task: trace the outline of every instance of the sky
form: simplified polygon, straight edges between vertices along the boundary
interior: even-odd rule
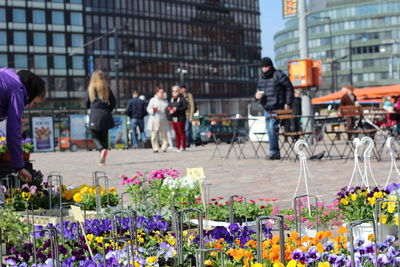
[[[262,54],[263,57],[268,56],[274,59],[275,55],[273,47],[274,45],[273,37],[276,32],[284,28],[284,21],[282,17],[282,0],[260,0],[260,8],[261,16],[260,20],[261,32]]]

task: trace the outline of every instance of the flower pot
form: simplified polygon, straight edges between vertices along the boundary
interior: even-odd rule
[[[11,163],[11,154],[8,152],[4,153],[1,153],[0,156],[0,162],[5,163]],[[23,160],[25,161],[29,161],[30,157],[30,153],[27,153],[23,152]]]

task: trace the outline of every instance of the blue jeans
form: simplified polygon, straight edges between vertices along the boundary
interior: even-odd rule
[[[139,147],[139,143],[137,133],[137,127],[139,127],[139,130],[143,141],[145,140],[144,127],[144,119],[138,119],[135,118],[131,119],[132,140],[132,143],[133,147]]]
[[[192,139],[192,125],[188,118],[186,118],[185,127],[186,142],[186,146],[189,147],[190,147],[190,146]]]
[[[275,115],[265,111],[264,115],[265,117],[266,126],[266,130],[268,134],[269,140],[269,146],[270,156],[280,155],[278,135],[279,129],[279,121],[280,120],[276,119]]]

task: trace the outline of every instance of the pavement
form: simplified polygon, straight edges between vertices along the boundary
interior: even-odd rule
[[[74,186],[85,184],[92,185],[92,171],[105,171],[110,179],[109,186],[117,188],[117,192],[122,193],[125,188],[121,183],[120,175],[133,175],[135,171],[146,172],[161,168],[174,168],[180,171],[182,175],[186,175],[186,168],[203,167],[205,172],[205,182],[212,184],[210,191],[210,197],[220,196],[225,197],[236,194],[246,195],[247,199],[270,198],[278,198],[277,203],[283,207],[289,206],[293,198],[300,173],[300,162],[287,160],[281,161],[270,161],[263,158],[253,158],[254,152],[251,146],[247,144],[244,150],[246,158],[238,160],[233,152],[228,159],[211,158],[215,147],[214,143],[209,145],[190,148],[181,153],[169,151],[165,153],[153,153],[151,149],[141,149],[113,150],[109,153],[106,166],[102,167],[98,166],[99,152],[93,151],[33,153],[31,157],[35,169],[41,170],[45,176],[54,171],[58,172],[63,176],[64,184]],[[326,203],[331,202],[342,187],[348,185],[354,168],[354,160],[336,160],[306,161],[312,178],[308,182],[310,194],[317,194]],[[390,159],[386,156],[383,161],[371,160],[373,175],[379,184],[384,184],[388,176],[390,168]],[[306,194],[304,178],[302,178],[298,194]],[[226,153],[229,145],[225,144],[221,146],[222,153]],[[392,180],[397,182],[398,178],[394,172]],[[362,161],[360,169],[364,170]]]

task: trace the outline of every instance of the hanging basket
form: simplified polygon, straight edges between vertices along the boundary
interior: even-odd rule
[[[11,154],[8,152],[4,153],[1,153],[0,156],[0,162],[5,163],[11,163]],[[30,157],[30,153],[23,152],[23,160],[26,161],[24,162],[29,161]]]

